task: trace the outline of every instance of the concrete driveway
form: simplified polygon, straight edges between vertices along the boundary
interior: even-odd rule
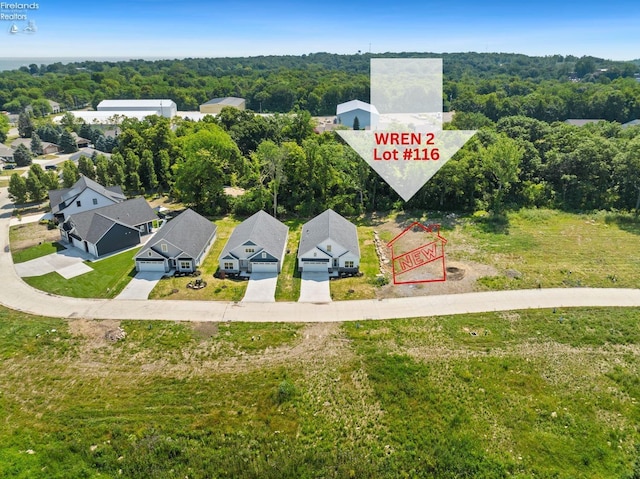
[[[314,272],[302,272],[300,296],[298,302],[309,303],[330,303],[331,301],[329,281],[329,277],[328,273]]]
[[[138,272],[136,275],[115,299],[122,300],[120,299],[133,300],[147,300],[150,293],[156,285],[157,283],[166,273],[162,272]]]
[[[94,270],[83,262],[90,258],[86,253],[76,248],[71,247],[60,251],[38,258],[21,263],[15,264],[16,273],[21,277],[28,277],[39,276],[50,273],[55,271],[66,279],[68,279]]]
[[[275,302],[275,293],[277,281],[277,273],[251,273],[245,294],[241,302],[264,303]]]

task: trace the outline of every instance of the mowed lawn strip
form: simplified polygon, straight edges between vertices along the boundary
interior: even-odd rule
[[[26,283],[33,287],[53,294],[81,298],[112,298],[118,295],[136,274],[133,258],[140,248],[137,248],[92,262],[84,262],[94,270],[70,279],[65,279],[56,272],[49,273],[42,276],[23,278]]]
[[[298,220],[292,220],[283,222],[289,227],[288,238],[283,264],[277,282],[275,296],[276,301],[297,301],[300,294],[301,276],[297,266],[297,257],[300,238],[301,228],[304,221]]]

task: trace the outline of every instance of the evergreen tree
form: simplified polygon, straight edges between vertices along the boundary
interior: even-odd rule
[[[36,132],[34,131],[31,136],[31,152],[36,156],[42,155],[43,153],[43,147],[42,142],[40,138]]]
[[[18,131],[21,138],[27,138],[31,137],[34,127],[31,117],[27,112],[23,112],[19,114],[18,125]]]
[[[360,122],[358,117],[357,116],[354,118],[353,125],[353,130],[360,130]]]
[[[77,144],[72,134],[65,130],[60,137],[60,142],[59,146],[61,147],[62,152],[66,154],[73,153],[78,151]]]
[[[32,162],[32,157],[31,153],[24,144],[20,144],[15,150],[13,156],[17,166],[23,167],[24,166],[29,166]]]
[[[11,175],[8,190],[9,194],[13,200],[17,204],[22,204],[26,202],[28,193],[27,189],[26,180],[19,173],[15,173]]]

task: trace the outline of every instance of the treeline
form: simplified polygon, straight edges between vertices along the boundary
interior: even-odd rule
[[[271,56],[267,57],[110,62],[91,61],[71,64],[31,65],[12,72],[0,72],[0,107],[16,114],[30,105],[35,115],[45,115],[52,110],[46,99],[56,101],[65,109],[95,106],[103,99],[171,98],[182,111],[197,110],[199,105],[215,97],[236,96],[247,98],[247,107],[255,111],[285,113],[295,109],[307,110],[313,115],[333,115],[338,103],[354,99],[369,100],[369,62],[372,57],[442,57],[445,79],[443,103],[445,109],[479,112],[494,120],[506,115],[524,115],[547,121],[563,120],[572,117],[602,118],[623,121],[636,117],[640,108],[639,86],[632,81],[639,68],[633,62],[615,62],[589,57],[578,58],[570,56],[529,57],[524,55],[464,53],[448,54],[412,53],[340,55],[317,53],[303,56]]]
[[[476,113],[458,113],[448,128],[480,128],[477,134],[406,204],[336,133],[314,134],[312,117],[306,112],[265,117],[228,108],[216,118],[208,117],[200,123],[181,119],[174,130],[169,119],[152,115],[142,121],[127,119],[122,123],[118,143],[110,158],[99,154],[92,160],[83,158],[78,168],[80,172],[106,185],[122,185],[129,194],[161,192],[168,193],[205,214],[235,213],[245,216],[263,208],[280,216],[309,217],[330,207],[345,215],[398,208],[462,211],[482,210],[500,212],[506,208],[529,207],[547,207],[578,211],[616,209],[639,212],[640,206],[640,125],[624,128],[619,124],[605,121],[578,127],[559,122],[549,123],[522,116],[504,117],[495,123]],[[77,174],[66,164],[62,174],[66,184],[73,183]],[[245,189],[244,195],[236,197],[225,194],[225,185]],[[87,127],[76,124],[78,132]],[[42,177],[38,170],[33,177]]]

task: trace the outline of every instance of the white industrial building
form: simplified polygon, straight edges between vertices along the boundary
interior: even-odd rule
[[[155,99],[139,100],[122,99],[118,100],[102,100],[97,106],[97,111],[102,112],[108,112],[119,113],[128,116],[126,112],[135,113],[140,113],[144,112],[146,115],[153,114],[169,118],[173,118],[177,113],[177,106],[174,101],[167,99]]]

